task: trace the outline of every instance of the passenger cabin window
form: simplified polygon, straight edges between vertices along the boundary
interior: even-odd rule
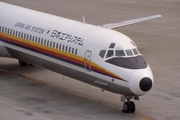
[[[78,51],[78,50],[76,48],[75,53],[76,56]]]
[[[2,27],[2,32],[4,32],[4,27]]]
[[[47,46],[49,46],[49,40],[47,40]]]
[[[6,28],[6,32],[8,35],[8,28]]]
[[[37,39],[39,38],[35,37],[35,41],[33,42],[37,42]]]
[[[125,56],[125,54],[123,50],[116,50],[115,55],[115,56],[122,57],[120,56]]]
[[[74,52],[74,48],[72,48],[72,55]]]
[[[21,36],[21,32],[19,32],[18,35],[19,39]]]
[[[59,50],[61,50],[61,43],[59,46]]]
[[[102,58],[104,58],[106,51],[107,50],[102,50],[99,52],[99,56]]]
[[[29,37],[29,34],[27,34],[27,41]]]
[[[63,52],[65,47],[65,46],[63,44],[62,49]]]
[[[4,32],[5,34],[6,32],[6,27]]]
[[[50,47],[52,47],[52,41],[50,41]]]
[[[18,37],[18,31],[16,31],[16,37]]]
[[[15,30],[13,30],[13,36],[15,36]]]
[[[24,39],[26,39],[26,32],[24,35]]]
[[[127,57],[128,56],[133,56],[133,54],[132,50],[126,50]]]
[[[113,50],[109,50],[107,53],[106,58],[112,57],[114,55],[114,51]]]
[[[71,47],[69,47],[69,53],[71,53]]]
[[[9,31],[9,27],[8,30],[8,35],[10,32]]]
[[[66,46],[65,50],[67,53],[68,49],[68,46]]]
[[[31,34],[29,40],[31,41],[32,36]]]
[[[23,38],[23,33],[21,33],[21,38]]]
[[[55,48],[55,42],[53,42],[53,48]]]
[[[43,37],[41,40],[41,44],[43,45]]]
[[[11,36],[13,32],[12,33],[12,28],[10,31]]]
[[[38,42],[40,44],[41,39],[39,37]]]
[[[46,45],[46,38],[44,41],[44,45]]]
[[[58,49],[58,45],[60,44],[56,43],[56,49]]]

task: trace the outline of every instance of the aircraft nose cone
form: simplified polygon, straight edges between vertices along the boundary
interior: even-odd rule
[[[145,92],[149,91],[152,87],[153,83],[151,79],[148,77],[144,77],[144,78],[140,80],[139,85],[140,89]]]

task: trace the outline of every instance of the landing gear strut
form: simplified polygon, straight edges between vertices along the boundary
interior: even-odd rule
[[[135,112],[136,109],[135,104],[132,100],[131,102],[131,100],[133,97],[126,96],[122,96],[121,99],[123,101],[124,101],[123,107],[122,112],[127,113],[131,113]],[[140,97],[138,97],[134,97],[137,101],[139,98]],[[125,102],[126,99],[128,101]]]

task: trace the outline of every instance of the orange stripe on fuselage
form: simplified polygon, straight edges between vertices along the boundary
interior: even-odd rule
[[[30,50],[37,51],[42,54],[47,55],[54,58],[65,61],[66,62],[73,64],[77,66],[85,68],[84,67],[84,58],[73,54],[71,54],[67,52],[63,52],[63,51],[40,44],[27,40],[26,40],[13,36],[4,33],[0,33],[0,38],[8,43],[15,45],[15,44],[21,46],[25,47],[27,49],[29,48]],[[91,70],[100,74],[101,74],[114,78],[124,81],[128,82],[127,81],[115,74],[94,63],[91,60]]]

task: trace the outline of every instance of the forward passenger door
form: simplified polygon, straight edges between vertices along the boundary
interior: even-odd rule
[[[91,60],[92,52],[90,50],[86,50],[84,57],[84,66],[87,71],[91,72]]]

